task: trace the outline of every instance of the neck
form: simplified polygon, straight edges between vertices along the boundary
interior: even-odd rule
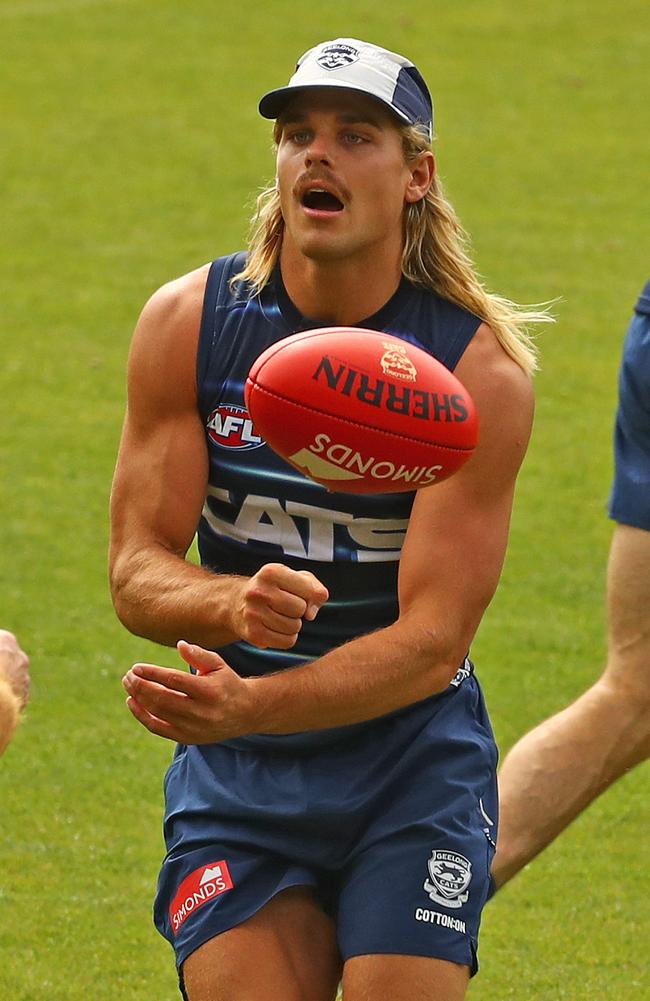
[[[354,324],[374,314],[388,301],[398,288],[401,278],[400,260],[382,262],[378,260],[358,262],[347,259],[316,261],[305,257],[284,245],[280,257],[281,272],[287,293],[298,310],[308,319],[338,326]]]

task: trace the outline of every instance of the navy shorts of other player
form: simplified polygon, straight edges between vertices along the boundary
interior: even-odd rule
[[[641,293],[626,335],[619,375],[619,398],[616,416],[614,442],[615,474],[609,505],[609,516],[617,522],[650,531],[650,279]]]

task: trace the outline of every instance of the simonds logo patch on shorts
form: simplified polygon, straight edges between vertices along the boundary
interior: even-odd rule
[[[471,880],[472,868],[470,861],[464,856],[456,852],[448,851],[434,850],[428,862],[428,868],[431,881],[426,880],[423,888],[428,893],[431,900],[450,908],[458,908],[468,900],[469,894],[467,888]]]
[[[181,926],[188,917],[210,900],[233,888],[233,883],[226,860],[221,860],[202,866],[195,870],[182,881],[169,909],[169,915],[172,929],[175,935]]]

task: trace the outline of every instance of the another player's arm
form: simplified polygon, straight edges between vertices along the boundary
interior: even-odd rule
[[[456,371],[474,398],[481,420],[480,443],[473,459],[448,481],[417,492],[400,566],[399,589],[400,615],[394,624],[338,647],[312,663],[258,679],[239,679],[217,655],[181,645],[180,654],[208,675],[199,677],[142,664],[124,679],[133,712],[153,732],[184,742],[200,743],[254,731],[282,733],[342,725],[374,718],[445,689],[468,650],[480,620],[496,589],[505,553],[516,477],[527,446],[532,422],[533,400],[531,380],[506,356],[488,327],[480,328]]]
[[[129,359],[128,405],[111,497],[110,579],[112,596],[119,618],[132,632],[171,646],[182,637],[211,648],[244,638],[257,646],[292,647],[303,616],[313,617],[328,593],[310,574],[299,574],[277,564],[266,565],[253,579],[212,573],[184,559],[196,531],[206,494],[208,462],[205,432],[197,407],[196,354],[207,267],[160,289],[145,307],[136,328]]]

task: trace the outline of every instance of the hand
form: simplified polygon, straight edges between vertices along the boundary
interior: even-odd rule
[[[270,563],[265,565],[251,578],[243,580],[232,611],[233,631],[242,639],[259,648],[289,649],[294,646],[301,628],[303,619],[310,621],[315,618],[320,608],[329,598],[329,592],[310,571],[295,571],[281,564]]]
[[[123,678],[123,685],[128,694],[127,706],[138,721],[152,733],[183,744],[199,744],[212,743],[255,731],[255,708],[249,683],[234,672],[219,655],[179,640],[177,648],[182,658],[199,671],[198,675],[153,665],[140,663],[133,666]]]
[[[10,631],[0,630],[0,678],[6,681],[16,696],[21,710],[25,708],[28,700],[30,684],[29,667],[29,658],[19,645],[15,637]]]

